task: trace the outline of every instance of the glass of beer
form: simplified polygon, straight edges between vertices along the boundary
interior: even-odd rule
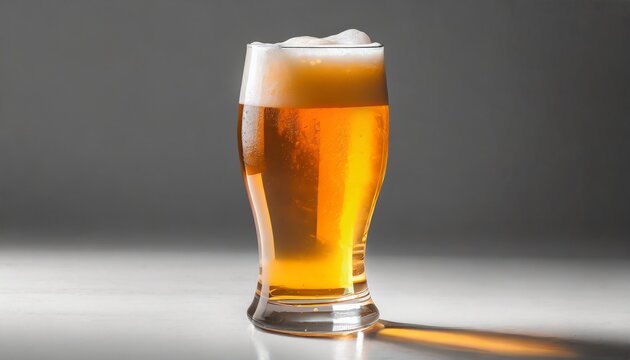
[[[378,320],[378,310],[372,301],[367,286],[364,262],[367,235],[371,218],[384,177],[388,151],[389,121],[383,45],[376,43],[349,44],[327,42],[320,44],[290,40],[279,44],[248,44],[239,104],[238,143],[242,172],[256,227],[259,247],[259,277],[254,299],[246,314],[254,325],[263,329],[297,335],[324,335],[347,334],[367,328]]]

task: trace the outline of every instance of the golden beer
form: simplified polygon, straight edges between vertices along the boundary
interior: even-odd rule
[[[364,262],[366,239],[371,218],[383,179],[387,161],[389,121],[384,69],[382,59],[382,46],[347,48],[299,48],[265,45],[249,46],[239,108],[238,143],[244,181],[254,216],[259,244],[260,273],[255,299],[248,313],[255,325],[271,330],[294,333],[323,334],[356,331],[376,321],[378,313],[370,298],[366,281]]]
[[[383,178],[387,158],[388,106],[349,107],[345,108],[271,108],[241,105],[239,128],[239,148],[242,160],[244,178],[255,214],[261,248],[266,250],[261,260],[265,278],[259,281],[269,287],[268,296],[270,300],[303,299],[329,299],[358,293],[366,289],[363,259],[366,239],[370,219]]]

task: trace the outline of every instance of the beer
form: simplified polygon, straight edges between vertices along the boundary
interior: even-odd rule
[[[244,181],[253,213],[258,236],[260,269],[256,297],[248,313],[256,325],[276,331],[329,333],[352,330],[367,325],[356,311],[372,314],[371,323],[377,318],[378,312],[371,301],[367,287],[364,265],[366,239],[371,217],[384,176],[387,158],[389,125],[382,45],[346,47],[298,47],[262,44],[248,46],[239,108],[238,143]],[[355,304],[355,323],[335,328],[333,309],[327,304]],[[318,312],[320,308],[324,310],[316,324],[306,322],[295,313]]]
[[[347,107],[343,108],[276,108],[241,105],[239,128],[239,148],[241,152],[244,178],[255,214],[263,255],[260,260],[262,269],[260,283],[269,287],[269,300],[302,299],[327,299],[354,294],[366,290],[363,260],[368,226],[384,174],[387,154],[388,124],[388,106]]]

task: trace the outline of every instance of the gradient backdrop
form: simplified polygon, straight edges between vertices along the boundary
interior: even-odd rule
[[[90,246],[218,246],[256,251],[255,230],[240,174],[236,143],[237,104],[246,43],[254,41],[276,42],[297,35],[325,36],[349,28],[360,28],[385,45],[391,107],[391,149],[387,176],[372,224],[369,253],[402,252],[409,254],[532,256],[630,257],[630,1],[358,1],[346,2],[240,1],[0,1],[0,241],[3,245]]]

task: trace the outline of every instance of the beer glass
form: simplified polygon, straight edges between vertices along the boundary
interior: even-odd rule
[[[259,254],[259,277],[254,299],[246,314],[255,326],[268,330],[299,335],[328,335],[352,333],[368,327],[378,320],[379,313],[370,296],[365,275],[364,258],[368,228],[384,176],[387,161],[389,128],[388,103],[382,45],[376,43],[363,46],[289,46],[254,43],[248,44],[239,103],[238,143],[242,172],[257,231]]]

